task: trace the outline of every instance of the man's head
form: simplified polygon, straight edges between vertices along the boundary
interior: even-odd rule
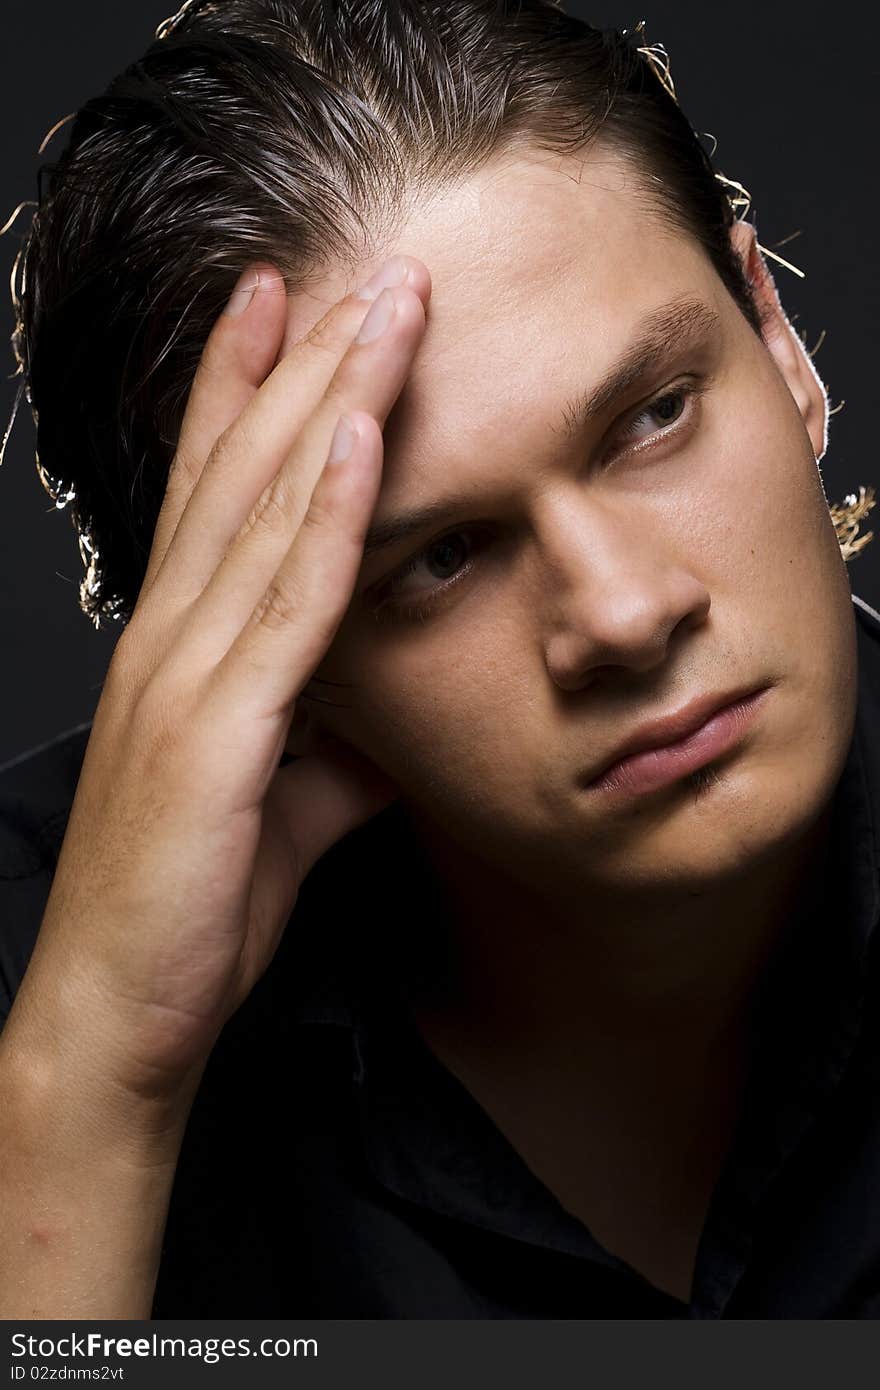
[[[373,522],[378,536],[403,514],[443,506],[418,529],[367,555],[349,612],[307,693],[322,697],[309,714],[390,772],[418,813],[529,881],[654,886],[660,878],[695,887],[737,870],[806,829],[833,787],[848,746],[855,701],[855,638],[849,584],[816,463],[825,446],[828,404],[809,356],[785,317],[749,224],[737,223],[730,234],[761,309],[762,338],[747,321],[701,247],[640,205],[626,162],[597,147],[584,157],[508,156],[414,210],[394,245],[430,267],[433,287],[425,338],[387,428],[382,484]],[[584,786],[634,729],[701,696],[770,686],[745,740],[712,779],[690,779],[641,798],[621,798]],[[291,303],[291,333],[298,338],[346,288],[347,277],[332,276]],[[655,345],[614,394],[595,394],[648,333]]]
[[[291,341],[354,281],[395,248],[424,259],[434,281],[426,337],[386,431],[386,461],[375,523],[441,499],[450,515],[367,557],[350,610],[300,706],[391,774],[415,811],[535,882],[554,873],[599,884],[714,879],[799,831],[831,788],[845,751],[854,707],[854,632],[847,576],[816,463],[826,445],[826,395],[784,314],[753,236],[678,105],[656,52],[615,31],[599,32],[537,0],[363,3],[319,4],[278,0],[196,0],[134,66],[79,112],[22,256],[16,345],[37,420],[41,478],[52,496],[69,498],[88,567],[80,605],[92,618],[128,617],[137,595],[188,389],[207,333],[242,266],[258,259],[278,265],[289,284]],[[583,784],[634,728],[698,695],[746,685],[773,686],[738,756],[715,772],[632,804],[615,805]],[[666,336],[626,388],[587,416],[579,409],[650,324]],[[395,577],[397,602],[425,607],[428,586],[447,584],[430,611],[408,619],[387,600],[376,620],[375,587]]]

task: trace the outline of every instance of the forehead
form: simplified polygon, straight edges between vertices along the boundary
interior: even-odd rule
[[[454,187],[438,189],[420,198],[381,255],[359,267],[356,277],[340,269],[309,289],[309,297],[291,309],[297,337],[338,298],[397,250],[423,259],[433,279],[426,331],[408,378],[385,429],[386,451],[383,492],[394,484],[404,443],[409,479],[441,457],[449,464],[495,437],[501,427],[525,448],[533,432],[544,429],[553,404],[590,385],[626,346],[640,321],[658,306],[681,294],[695,294],[720,311],[724,303],[724,289],[702,248],[667,223],[644,202],[634,168],[613,151],[595,149],[582,156],[557,156],[538,151],[507,153]]]

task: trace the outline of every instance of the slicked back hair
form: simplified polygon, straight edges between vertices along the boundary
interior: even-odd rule
[[[597,137],[632,165],[637,196],[700,245],[756,333],[762,332],[758,308],[728,235],[749,195],[719,172],[677,102],[663,45],[647,46],[641,24],[633,31],[599,30],[541,0],[192,0],[160,27],[146,52],[75,113],[62,157],[39,168],[38,204],[15,263],[13,350],[36,428],[36,462],[41,483],[57,505],[69,505],[86,571],[79,590],[80,608],[98,628],[108,619],[127,621],[139,593],[187,397],[207,336],[242,269],[257,259],[277,265],[291,294],[333,263],[352,268],[380,253],[421,193],[466,177],[495,156],[521,147],[563,154],[584,151]]]

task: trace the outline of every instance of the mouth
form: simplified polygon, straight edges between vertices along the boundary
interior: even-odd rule
[[[688,720],[686,710],[683,716],[665,722],[671,732],[664,742],[663,725],[658,725],[643,736],[643,746],[619,758],[583,784],[584,789],[595,794],[621,794],[628,797],[642,795],[672,784],[725,754],[738,746],[770,691],[770,686],[763,686],[714,708],[711,713]],[[672,731],[677,723],[689,725],[688,730],[677,735]]]

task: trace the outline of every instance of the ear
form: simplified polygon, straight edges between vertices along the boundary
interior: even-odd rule
[[[827,449],[828,401],[826,390],[799,336],[793,328],[782,307],[773,277],[758,244],[755,226],[743,220],[736,220],[730,230],[731,242],[742,263],[746,277],[752,288],[761,318],[763,341],[772,355],[798,407],[811,440],[816,458],[820,460]]]

